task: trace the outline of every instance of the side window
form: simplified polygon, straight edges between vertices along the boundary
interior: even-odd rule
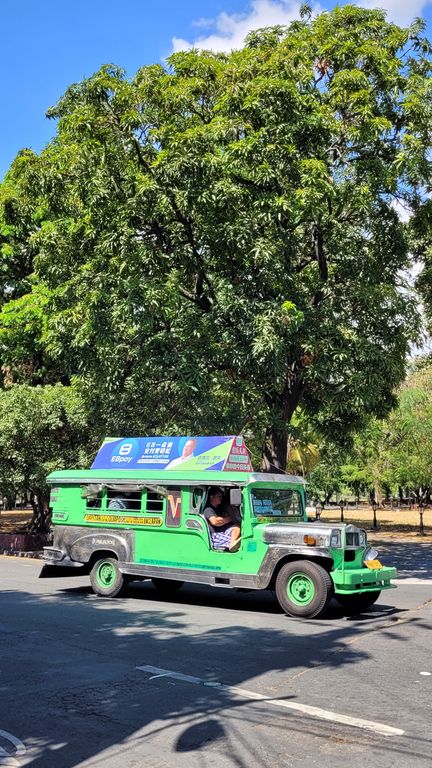
[[[101,509],[102,503],[102,495],[101,493],[96,497],[87,497],[86,502],[86,508],[94,510],[95,509]]]
[[[107,488],[107,510],[122,510],[130,512],[139,512],[141,509],[141,492],[132,492],[118,491]]]
[[[302,511],[301,496],[299,491],[292,489],[258,488],[253,488],[251,494],[253,510],[255,517],[260,518],[270,518],[274,519],[282,517],[298,517],[302,515]]]
[[[180,489],[172,489],[170,488],[167,493],[166,520],[166,526],[170,528],[176,528],[181,525],[182,511],[182,497]]]
[[[86,509],[97,510],[102,508],[103,496],[103,491],[98,489],[97,487],[87,486],[81,486],[81,498],[85,498],[85,503]],[[51,501],[53,501],[53,495],[51,492]]]
[[[164,496],[158,494],[154,492],[147,492],[146,501],[146,512],[150,514],[162,514],[164,510],[164,503],[165,501]]]
[[[198,514],[203,511],[204,505],[204,501],[206,497],[206,491],[202,488],[192,488],[190,491],[190,513],[194,514]]]

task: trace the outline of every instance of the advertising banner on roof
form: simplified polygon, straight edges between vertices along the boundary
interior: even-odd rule
[[[106,438],[92,465],[91,469],[133,469],[181,471],[210,470],[241,471],[253,471],[248,451],[242,436],[192,436],[174,437],[158,436],[160,437]]]

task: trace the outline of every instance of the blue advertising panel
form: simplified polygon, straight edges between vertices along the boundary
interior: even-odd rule
[[[245,471],[251,471],[252,469],[248,452],[242,437],[230,436],[192,436],[174,437],[160,436],[158,437],[121,438],[106,438],[92,465],[91,469],[135,469],[158,470],[220,470],[227,469]]]

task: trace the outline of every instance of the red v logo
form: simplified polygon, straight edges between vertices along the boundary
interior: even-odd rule
[[[181,494],[175,496],[171,494],[168,494],[167,499],[169,505],[170,517],[175,520],[180,515],[181,503]]]

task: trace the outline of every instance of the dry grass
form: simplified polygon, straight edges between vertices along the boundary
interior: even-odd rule
[[[0,513],[0,533],[16,533],[21,532],[21,529],[25,528],[32,518],[32,510],[27,509],[25,510],[13,510],[5,511]]]
[[[419,536],[420,524],[420,517],[418,508],[406,509],[377,509],[376,516],[378,528],[373,529],[373,510],[369,508],[344,508],[344,522],[360,526],[375,536],[387,536],[391,538],[413,538]],[[427,507],[423,512],[424,540],[432,540],[432,508]],[[340,522],[341,518],[340,507],[323,510],[320,519],[324,522]]]

